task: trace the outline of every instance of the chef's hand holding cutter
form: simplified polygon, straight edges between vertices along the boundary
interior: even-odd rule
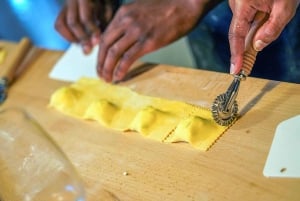
[[[243,65],[241,70],[238,74],[234,75],[234,79],[229,87],[226,92],[216,97],[214,101],[211,109],[214,120],[220,125],[224,126],[228,126],[232,124],[236,119],[238,115],[238,105],[236,100],[241,80],[245,80],[248,75],[250,74],[256,59],[257,51],[253,47],[253,39],[257,31],[261,26],[268,18],[268,13],[258,12],[255,17],[252,23],[248,34],[245,41],[245,48],[243,60]]]

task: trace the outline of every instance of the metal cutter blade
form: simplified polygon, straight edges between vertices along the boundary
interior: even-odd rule
[[[228,126],[233,123],[236,119],[238,115],[238,105],[236,99],[238,92],[240,84],[240,81],[245,79],[246,77],[242,70],[241,74],[235,75],[234,74],[234,79],[231,84],[229,88],[227,89],[226,93],[220,94],[222,95],[217,96],[213,103],[211,108],[213,119],[220,125],[224,126]]]

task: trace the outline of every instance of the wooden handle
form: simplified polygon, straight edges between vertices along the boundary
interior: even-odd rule
[[[32,46],[32,44],[30,40],[26,37],[25,37],[21,39],[21,40],[18,44],[15,51],[8,61],[7,65],[0,69],[0,78],[4,78],[7,79],[8,82],[11,82],[17,69],[24,59]]]
[[[253,40],[255,35],[257,31],[262,25],[263,23],[267,21],[268,17],[268,16],[266,13],[262,12],[258,12],[255,16],[254,20],[251,25],[250,29],[245,41],[245,50],[244,54],[242,70],[243,70],[245,75],[248,76],[251,72],[258,52],[254,49],[253,44]]]

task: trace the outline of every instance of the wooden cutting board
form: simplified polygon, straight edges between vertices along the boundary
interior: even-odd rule
[[[242,116],[207,152],[200,152],[185,143],[163,144],[152,140],[146,139],[135,133],[122,133],[107,129],[94,122],[78,120],[64,115],[47,107],[51,95],[56,89],[69,83],[49,79],[48,75],[52,67],[62,54],[62,52],[39,49],[35,49],[28,60],[23,71],[9,91],[8,99],[2,107],[15,105],[24,107],[37,118],[39,122],[68,156],[82,178],[87,191],[87,200],[120,200],[125,201],[182,200],[273,200],[299,200],[300,180],[292,179],[269,179],[263,176],[262,172],[273,137],[276,126],[282,121],[300,113],[300,85],[251,78],[242,83],[238,97],[238,102]],[[135,63],[134,75],[121,84],[128,86],[143,94],[185,101],[209,108],[213,100],[218,94],[225,92],[232,80],[231,75],[172,66]],[[13,49],[14,45],[2,41],[0,44]]]

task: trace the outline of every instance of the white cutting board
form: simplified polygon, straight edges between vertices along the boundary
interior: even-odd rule
[[[75,44],[71,44],[67,51],[66,51],[54,66],[52,70],[49,75],[50,78],[60,80],[73,82],[84,76],[84,77],[88,77],[97,78],[96,66],[97,60],[98,46],[95,47],[89,55],[84,55],[80,45]]]
[[[280,123],[276,129],[275,134],[270,150],[263,172],[264,176],[269,177],[281,177],[300,178],[300,115],[294,117]]]

